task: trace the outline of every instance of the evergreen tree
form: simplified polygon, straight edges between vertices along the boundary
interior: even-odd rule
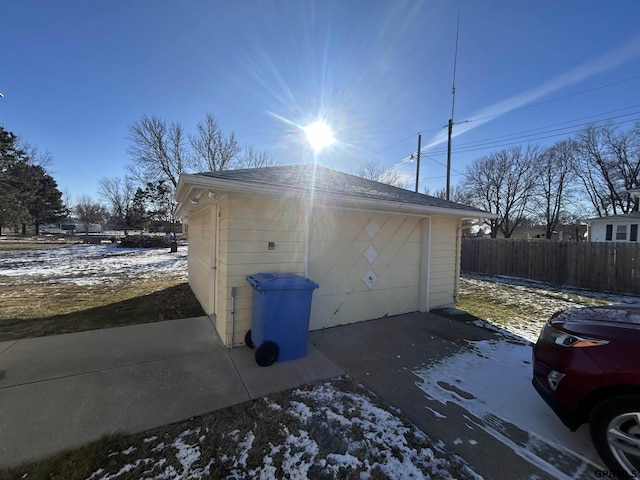
[[[125,221],[127,225],[133,229],[136,229],[142,231],[148,225],[148,215],[146,209],[146,193],[142,188],[138,188],[135,193],[131,204],[127,209],[125,216]]]
[[[19,139],[15,134],[6,130],[0,124],[0,226],[17,226],[22,225],[22,231],[26,234],[26,225],[30,223],[35,224],[37,234],[41,222],[56,222],[62,219],[67,213],[62,200],[62,195],[54,179],[46,172],[45,168],[34,160],[25,149],[20,147]]]
[[[0,226],[16,226],[28,220],[29,214],[23,201],[28,191],[25,167],[28,163],[25,151],[19,148],[17,136],[0,126]]]
[[[57,187],[56,181],[40,166],[34,165],[28,166],[30,180],[29,187],[33,190],[25,201],[25,205],[34,224],[35,224],[36,236],[39,232],[39,225],[42,223],[54,223],[60,221],[69,214],[63,203],[62,198],[62,193]]]

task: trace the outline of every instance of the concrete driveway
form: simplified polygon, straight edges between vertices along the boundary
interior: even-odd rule
[[[304,358],[263,368],[254,363],[252,350],[245,347],[230,350],[224,347],[208,317],[195,318],[5,342],[0,342],[0,468],[12,466],[93,441],[104,435],[118,432],[133,433],[182,420],[279,391],[341,375],[343,371],[312,346]]]
[[[474,471],[487,479],[559,479],[596,478],[602,467],[591,461],[586,456],[559,443],[549,442],[507,421],[499,414],[479,417],[462,407],[463,401],[441,403],[418,386],[420,378],[414,372],[441,364],[443,369],[460,353],[470,351],[470,342],[494,341],[501,344],[514,340],[499,333],[461,320],[453,320],[430,314],[415,313],[338,327],[310,333],[310,342],[349,374],[355,380],[373,391],[387,404],[400,410],[403,415],[435,441],[442,441],[448,450],[460,455],[471,465]],[[438,382],[438,387],[456,392],[451,397],[471,401],[484,401],[467,393],[467,383],[473,383],[474,369],[472,365],[463,376],[449,384],[449,377]],[[528,379],[530,364],[526,369],[524,381],[513,388],[523,388],[517,394],[539,398]],[[566,436],[578,435],[581,442],[584,432],[570,433],[544,404],[543,412]],[[549,420],[539,415],[539,410],[521,414],[534,416],[533,423]],[[500,390],[509,394],[510,387],[507,383]],[[521,347],[528,350],[525,342],[515,341]],[[477,357],[479,365],[482,357]]]
[[[0,467],[7,467],[89,442],[111,432],[133,433],[182,420],[279,391],[348,373],[352,378],[377,394],[387,404],[394,407],[432,439],[465,459],[477,473],[488,479],[517,479],[592,478],[594,472],[588,471],[559,445],[544,447],[543,454],[555,460],[551,464],[526,450],[538,448],[525,431],[512,424],[488,425],[491,419],[479,418],[452,401],[443,406],[418,387],[417,368],[427,368],[441,360],[450,361],[472,341],[501,340],[500,334],[475,325],[430,314],[414,313],[311,332],[307,357],[262,368],[255,364],[252,351],[245,347],[229,350],[223,346],[210,320],[204,317],[0,343]],[[460,384],[447,386],[464,396],[465,382],[463,378]]]

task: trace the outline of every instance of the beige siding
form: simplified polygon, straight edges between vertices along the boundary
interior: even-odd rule
[[[189,283],[200,303],[207,314],[213,314],[212,281],[213,283],[212,266],[213,259],[212,252],[212,243],[213,239],[212,232],[215,227],[212,223],[212,206],[209,206],[194,214],[189,217],[188,275]]]
[[[309,247],[309,277],[321,286],[313,294],[310,330],[415,311],[421,308],[419,300],[421,254],[424,240],[430,256],[422,267],[423,275],[429,273],[428,290],[429,308],[454,304],[458,244],[455,240],[459,220],[452,217],[435,216],[429,219],[331,209],[323,210],[317,209],[312,216]],[[300,202],[284,198],[280,200],[236,195],[224,195],[219,198],[217,206],[209,207],[189,217],[189,282],[208,314],[215,313],[217,331],[226,345],[243,343],[245,332],[251,327],[252,288],[245,279],[245,275],[263,272],[289,272],[305,274],[306,214]],[[214,277],[215,249],[212,245],[217,228],[218,237],[217,268],[218,284],[211,287]],[[369,269],[376,273],[378,279],[371,288],[362,281]],[[373,245],[378,256],[370,262],[364,254]],[[275,242],[275,250],[268,250],[269,242]],[[214,312],[212,291],[217,292]],[[368,229],[374,223],[378,228]]]
[[[457,230],[460,220],[454,217],[433,216],[431,222],[431,237],[430,260],[429,305],[430,309],[438,307],[455,305],[456,267],[457,252],[459,251],[459,239],[457,239]]]
[[[252,289],[245,278],[246,275],[264,272],[282,272],[304,274],[305,230],[305,213],[298,203],[285,199],[281,200],[234,195],[225,197],[220,201],[219,254],[219,306],[217,320],[217,329],[225,344],[231,344],[232,306],[232,288],[235,287],[235,333],[232,340],[236,345],[243,342],[246,331],[251,327],[251,317]],[[268,250],[269,241],[275,243],[275,250]]]
[[[418,310],[419,264],[421,239],[420,218],[400,217],[341,211],[322,211],[314,213],[310,242],[309,277],[321,286],[313,295],[310,329],[317,329]],[[377,282],[370,288],[362,280],[370,269],[377,275]],[[371,245],[377,252],[377,257],[370,263],[364,254]],[[372,237],[366,227],[372,220],[378,228]]]

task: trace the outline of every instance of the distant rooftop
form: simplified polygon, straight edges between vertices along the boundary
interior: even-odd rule
[[[599,221],[622,220],[640,220],[640,212],[634,211],[635,212],[630,212],[626,214],[612,215],[611,216],[597,217],[585,220],[588,223],[595,221]]]

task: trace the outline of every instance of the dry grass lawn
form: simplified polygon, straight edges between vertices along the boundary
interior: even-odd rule
[[[95,285],[85,286],[52,284],[27,287],[23,285],[4,287],[0,303],[0,341],[13,340],[23,338],[74,332],[198,316],[205,314],[187,283],[173,279],[162,278],[157,280],[134,281],[116,285]]]
[[[43,275],[14,276],[4,275],[0,267],[0,276],[2,292],[0,296],[0,341],[64,333],[199,316],[204,313],[185,280],[185,273],[179,270],[173,274],[160,274],[154,277],[122,278],[117,281],[95,282],[87,284],[68,282],[65,277],[52,281],[43,269]],[[47,246],[39,245],[2,246],[0,254],[23,252],[26,259],[37,250],[65,248],[58,246]]]

